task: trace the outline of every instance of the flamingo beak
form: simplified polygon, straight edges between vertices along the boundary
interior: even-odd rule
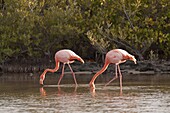
[[[134,56],[132,56],[131,58],[132,62],[133,60],[135,64],[137,64],[136,60]]]
[[[80,59],[78,60],[84,64],[84,60],[82,58],[78,58]]]
[[[135,64],[138,64],[136,63],[138,62],[134,61]]]
[[[135,57],[133,60],[136,65],[137,63]]]
[[[84,65],[84,60],[82,60],[81,61]]]

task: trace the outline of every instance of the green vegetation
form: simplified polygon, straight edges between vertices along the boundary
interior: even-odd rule
[[[96,47],[100,47],[101,53],[114,48],[123,48],[136,55],[141,60],[143,55],[145,59],[149,59],[152,52],[152,56],[158,55],[157,57],[164,59],[170,59],[170,0],[99,0],[1,0],[0,7],[0,62],[4,62],[9,59],[13,58],[24,57],[28,57],[35,58],[47,56],[53,56],[56,51],[63,48],[71,48],[83,55],[85,58],[87,54],[82,53],[88,53],[88,49],[82,43],[89,42]],[[84,40],[87,42],[82,42]]]

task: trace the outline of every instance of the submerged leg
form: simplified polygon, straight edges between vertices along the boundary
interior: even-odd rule
[[[75,74],[72,69],[69,63],[68,64],[68,65],[72,73],[75,83],[76,87],[77,86],[77,82],[76,79]]]
[[[105,86],[109,85],[111,82],[118,78],[117,71],[117,66],[119,65],[115,65],[115,77],[109,81],[109,82],[105,84]]]
[[[60,84],[62,77],[63,79],[64,73],[65,64],[63,62],[62,73],[60,76],[59,80],[58,81],[58,86]]]

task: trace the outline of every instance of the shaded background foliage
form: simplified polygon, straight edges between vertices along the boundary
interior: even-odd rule
[[[37,59],[46,57],[47,58],[53,57],[56,51],[65,48],[71,49],[84,58],[89,59],[94,59],[95,53],[96,51],[104,55],[109,50],[115,48],[123,48],[134,54],[139,59],[170,59],[170,1],[168,0],[24,0],[20,1],[16,0],[1,0],[0,7],[0,63],[5,62],[11,59],[18,59],[22,58],[26,59],[33,58]]]

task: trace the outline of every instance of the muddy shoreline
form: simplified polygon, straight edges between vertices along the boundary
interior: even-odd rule
[[[152,61],[146,60],[144,61],[138,61],[136,65],[132,62],[130,61],[125,62],[127,63],[120,64],[120,67],[122,71],[122,73],[133,74],[150,74],[150,75],[159,73],[166,74],[170,74],[170,61],[158,60],[160,61]],[[34,73],[43,72],[43,70],[47,68],[52,68],[52,70],[55,66],[56,65],[52,62],[46,63],[47,64],[38,63],[34,63],[30,64],[26,63],[22,63],[18,62],[19,63],[14,63],[2,65],[0,67],[0,72],[3,73]],[[98,63],[94,62],[90,62],[88,61],[84,63],[86,64],[82,64],[76,61],[72,64],[71,65],[75,73],[76,72],[78,74],[93,74],[100,70],[101,69],[103,65],[99,65]],[[115,71],[114,64],[111,64],[106,71],[107,72],[113,72]],[[66,65],[65,70],[69,75],[70,70]],[[62,72],[61,71],[62,64],[60,64],[60,69],[56,72],[58,73]]]

